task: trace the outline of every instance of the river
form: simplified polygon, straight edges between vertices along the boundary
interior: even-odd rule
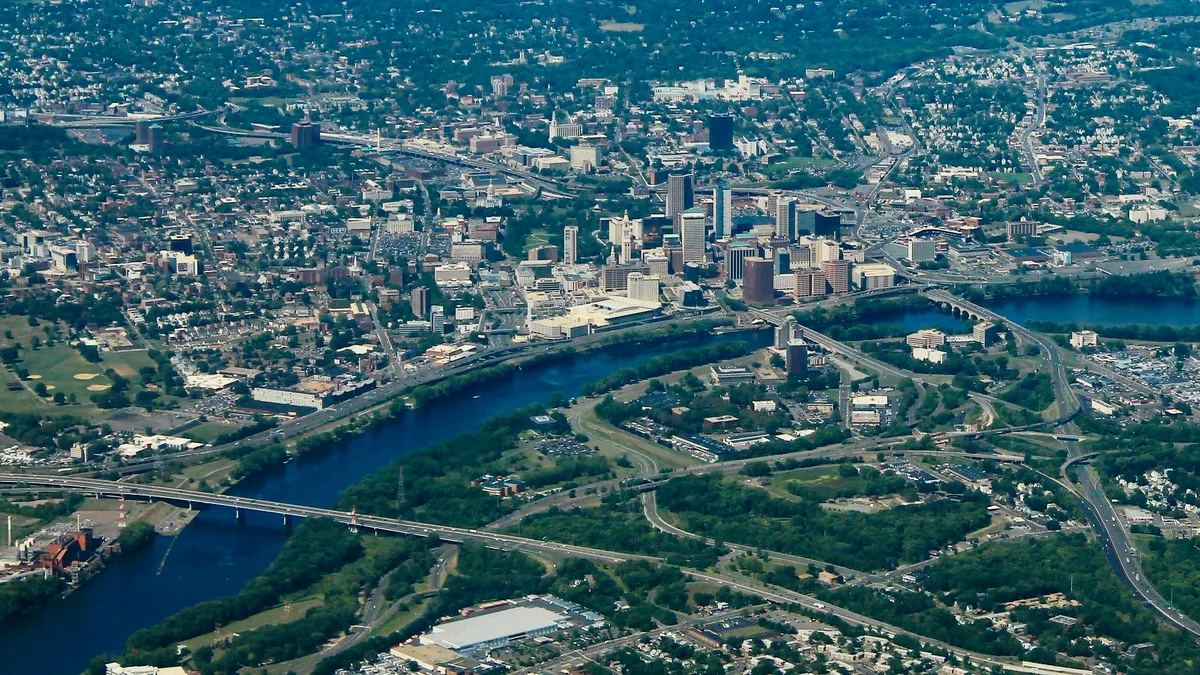
[[[97,654],[119,654],[128,636],[189,606],[237,592],[275,559],[289,533],[278,516],[247,513],[239,523],[229,509],[204,510],[178,537],[156,537],[152,546],[135,554],[115,558],[104,572],[62,601],[58,601],[18,625],[0,631],[0,652],[3,656],[3,672],[78,675]],[[555,391],[574,397],[585,383],[595,381],[622,367],[635,366],[654,357],[680,348],[679,342],[649,346],[642,345],[580,356],[568,362],[522,370],[407,413],[371,433],[352,438],[336,451],[297,460],[264,477],[239,484],[230,493],[249,497],[325,507],[333,505],[340,491],[398,458],[479,427],[485,419],[545,400]],[[745,340],[761,348],[772,342],[769,330],[696,339],[695,345],[710,340]]]
[[[1117,298],[1081,294],[1076,295],[1049,297],[1036,297],[988,301],[983,305],[1003,316],[1022,324],[1032,320],[1104,325],[1117,325],[1136,324],[1181,326],[1200,325],[1200,299],[1155,297],[1143,298]]]

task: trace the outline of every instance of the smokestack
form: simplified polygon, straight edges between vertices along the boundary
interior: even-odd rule
[[[10,514],[7,518],[7,547],[10,548],[13,546],[12,533],[12,517]]]

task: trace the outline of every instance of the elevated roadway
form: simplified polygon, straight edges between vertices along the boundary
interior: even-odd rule
[[[142,500],[159,500],[192,507],[199,505],[215,506],[278,515],[287,520],[294,518],[329,518],[353,528],[421,537],[433,537],[452,542],[477,542],[493,548],[508,550],[521,550],[552,554],[577,556],[607,563],[615,563],[633,559],[656,559],[650,556],[611,552],[592,548],[537,540],[492,532],[358,514],[353,511],[341,511],[230,495],[206,493],[177,488],[133,484],[88,478],[45,476],[1,473],[0,483],[34,486],[92,494],[103,497],[119,497]]]

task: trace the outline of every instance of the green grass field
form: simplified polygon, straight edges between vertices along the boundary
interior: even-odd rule
[[[204,422],[183,432],[183,436],[199,442],[212,443],[216,438],[222,434],[234,431],[245,425],[237,424],[229,424],[213,421]]]
[[[113,381],[103,373],[110,369],[131,382],[130,399],[141,390],[139,368],[155,365],[145,350],[136,350],[102,353],[102,363],[89,363],[74,347],[64,342],[34,350],[31,346],[31,339],[35,334],[45,338],[42,327],[30,327],[22,317],[4,317],[0,322],[0,335],[6,330],[11,331],[14,341],[22,343],[21,360],[13,366],[28,372],[27,389],[12,391],[0,386],[0,410],[21,413],[64,414],[81,415],[94,414],[97,409],[91,402],[91,395],[107,390]],[[49,401],[58,391],[68,398],[73,394],[76,398],[77,404],[58,406]],[[47,386],[47,399],[41,402],[32,390],[39,382]],[[4,377],[4,383],[18,380],[12,369]]]
[[[823,500],[834,499],[839,492],[848,489],[861,490],[867,482],[857,477],[846,478],[839,475],[839,465],[826,465],[776,473],[772,475],[766,488],[771,495],[782,499],[799,500],[800,496],[791,493],[787,487],[789,483],[797,483],[812,495]]]

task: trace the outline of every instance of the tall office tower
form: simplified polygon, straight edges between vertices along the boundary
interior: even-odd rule
[[[786,348],[785,365],[786,372],[789,376],[794,375],[804,377],[807,373],[807,367],[808,355],[807,344],[801,340],[796,339],[789,341]]]
[[[732,191],[726,181],[718,181],[713,189],[713,220],[716,239],[721,239],[732,235]]]
[[[563,259],[566,264],[575,264],[578,260],[578,236],[579,230],[577,226],[569,225],[564,228],[564,237]]]
[[[759,304],[771,304],[774,300],[774,264],[771,259],[754,256],[745,259],[744,264],[743,299],[746,303]]]
[[[659,303],[660,281],[659,277],[638,272],[628,274],[627,283],[627,297],[632,300],[650,303]]]
[[[849,292],[849,261],[845,260],[828,260],[821,263],[821,269],[834,294],[843,294]]]
[[[732,150],[734,146],[733,134],[734,130],[734,120],[732,115],[714,115],[710,116],[708,121],[709,137],[709,146],[711,150],[717,151]]]
[[[422,286],[417,286],[411,293],[410,303],[413,314],[420,319],[429,315],[430,309],[430,297],[429,290]]]
[[[439,305],[435,305],[431,307],[430,315],[431,329],[435,335],[440,335],[445,333],[445,316],[443,306]]]
[[[706,219],[703,211],[696,208],[689,208],[679,214],[679,231],[682,248],[682,260],[684,264],[691,263],[703,264],[707,262],[705,233]]]
[[[608,239],[613,245],[622,246],[631,238],[640,246],[644,237],[645,228],[643,219],[630,219],[627,211],[621,216],[615,216],[608,220]]]
[[[757,246],[742,244],[741,245],[731,246],[726,249],[725,256],[725,271],[727,279],[735,281],[742,281],[744,278],[744,262],[747,258],[759,255],[759,250]]]
[[[791,274],[791,251],[790,247],[782,246],[774,246],[773,250],[774,270],[777,275]]]
[[[775,237],[784,238],[790,240],[794,240],[796,236],[797,203],[794,199],[782,196],[776,199],[774,216],[775,220]]]
[[[672,174],[668,177],[667,186],[666,215],[671,218],[678,225],[678,215],[694,207],[693,178],[691,173],[684,174]]]

